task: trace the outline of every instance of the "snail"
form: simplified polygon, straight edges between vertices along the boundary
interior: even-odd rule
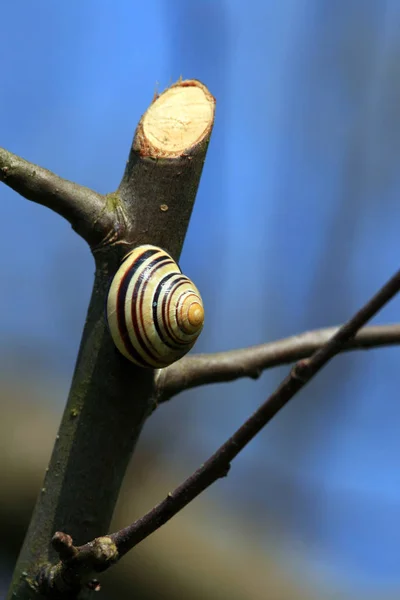
[[[113,278],[108,292],[106,312],[107,322],[113,341],[120,352],[131,361],[140,367],[162,368],[171,364],[186,354],[193,346],[203,327],[204,315],[203,303],[198,289],[182,272],[170,255],[158,247],[150,245],[143,245],[136,248],[126,255]]]

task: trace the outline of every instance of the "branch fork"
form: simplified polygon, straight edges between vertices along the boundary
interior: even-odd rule
[[[0,180],[29,200],[48,207],[64,217],[88,244],[95,258],[96,268],[93,290],[69,396],[45,478],[15,570],[9,593],[9,599],[32,600],[38,596],[31,583],[41,568],[55,559],[51,540],[55,530],[67,532],[78,546],[85,541],[98,538],[99,533],[108,530],[121,485],[138,437],[154,403],[154,374],[152,370],[139,369],[124,359],[114,347],[104,319],[104,307],[110,279],[115,273],[123,257],[135,246],[149,243],[165,249],[175,260],[179,259],[196,195],[214,122],[215,100],[206,87],[196,79],[177,82],[155,98],[141,119],[136,130],[123,177],[116,191],[105,195],[68,181],[41,167],[34,165],[4,149],[0,149]],[[108,492],[99,495],[99,481]],[[61,579],[51,570],[53,584]],[[75,564],[76,557],[68,559],[68,564]]]
[[[74,547],[72,537],[62,532],[55,532],[51,542],[54,549],[59,554],[60,562],[53,566],[48,565],[39,570],[36,580],[39,592],[45,596],[50,598],[71,600],[79,595],[84,586],[93,591],[100,591],[100,585],[98,580],[93,578],[93,574],[103,572],[118,561],[118,551],[112,540],[106,536],[97,538],[81,547]]]

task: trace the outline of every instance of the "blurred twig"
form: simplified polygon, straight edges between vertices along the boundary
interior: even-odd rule
[[[200,354],[185,357],[166,368],[158,370],[157,381],[157,403],[162,403],[183,391],[207,384],[233,381],[240,378],[247,377],[254,379],[259,378],[263,371],[272,367],[288,364],[300,359],[309,357],[324,344],[338,331],[339,327],[331,327],[302,333],[294,336],[255,346],[218,353]],[[374,348],[400,344],[400,324],[388,324],[362,328],[357,335],[342,346],[341,352]]]

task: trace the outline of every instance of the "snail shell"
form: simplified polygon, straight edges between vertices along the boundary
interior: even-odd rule
[[[186,354],[193,346],[203,327],[204,311],[201,297],[195,285],[182,272],[170,255],[160,248],[150,245],[144,245],[136,248],[127,255],[122,262],[111,283],[107,300],[107,321],[111,335],[116,346],[123,355],[135,364],[143,367],[162,368],[174,362]]]

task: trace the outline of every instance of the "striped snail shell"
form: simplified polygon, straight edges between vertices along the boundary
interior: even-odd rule
[[[170,255],[160,248],[150,245],[143,245],[136,248],[127,255],[122,262],[111,283],[107,300],[107,321],[111,335],[116,346],[123,355],[135,364],[143,367],[162,368],[174,362],[186,354],[194,344],[203,327],[204,311],[201,297],[196,287],[182,272]]]

